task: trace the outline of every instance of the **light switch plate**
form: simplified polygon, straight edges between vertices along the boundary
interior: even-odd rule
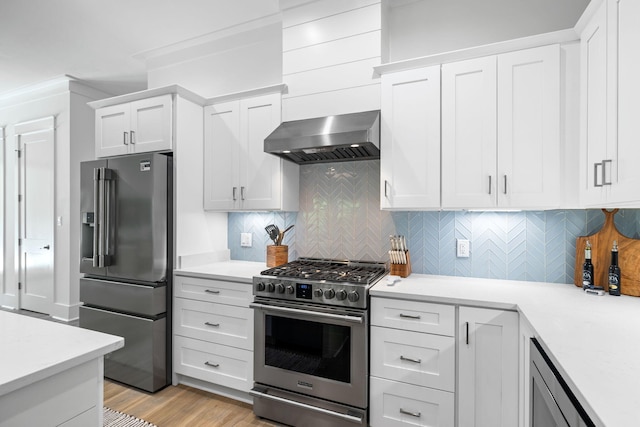
[[[241,233],[241,247],[252,247],[252,233]]]
[[[456,253],[457,257],[469,257],[470,255],[470,245],[469,240],[463,239],[456,239],[456,243],[457,247]]]

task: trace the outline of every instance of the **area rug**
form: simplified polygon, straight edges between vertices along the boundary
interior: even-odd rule
[[[104,414],[103,427],[157,427],[156,425],[124,413],[111,409],[107,407],[104,407]]]

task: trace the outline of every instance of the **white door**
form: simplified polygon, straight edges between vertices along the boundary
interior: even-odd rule
[[[459,425],[466,427],[509,427],[518,425],[518,316],[516,312],[466,307],[459,307],[459,356],[458,367]]]
[[[382,75],[381,154],[381,192],[380,197],[382,209],[427,209],[440,207],[440,66],[430,67]]]
[[[498,82],[497,120],[498,162],[498,205],[502,207],[525,208],[535,207],[558,208],[561,203],[562,191],[560,168],[560,52],[559,44],[517,51],[498,56],[497,70]]]
[[[496,56],[491,56],[442,65],[442,208],[494,208],[497,203],[496,193],[497,189],[496,165],[497,161],[496,141]]]
[[[53,302],[54,278],[54,137],[53,117],[16,126],[16,134],[19,153],[19,216],[20,220],[19,245],[20,260],[19,269],[20,308],[47,314],[51,314]]]
[[[240,154],[239,158],[240,166],[240,196],[242,209],[254,210],[259,209],[280,209],[282,196],[281,173],[283,160],[279,157],[264,152],[264,140],[281,122],[281,95],[277,93],[254,98],[240,100]]]

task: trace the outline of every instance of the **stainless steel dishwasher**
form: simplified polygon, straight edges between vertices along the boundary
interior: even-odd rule
[[[531,407],[530,416],[530,427],[590,427],[595,425],[559,373],[536,339],[532,337],[530,345],[530,385],[531,389],[530,402]]]

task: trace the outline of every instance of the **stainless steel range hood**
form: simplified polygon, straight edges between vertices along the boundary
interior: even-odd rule
[[[307,164],[344,161],[380,159],[380,110],[370,111],[294,121],[284,122],[267,137],[264,142],[264,151],[281,157],[298,164]]]

